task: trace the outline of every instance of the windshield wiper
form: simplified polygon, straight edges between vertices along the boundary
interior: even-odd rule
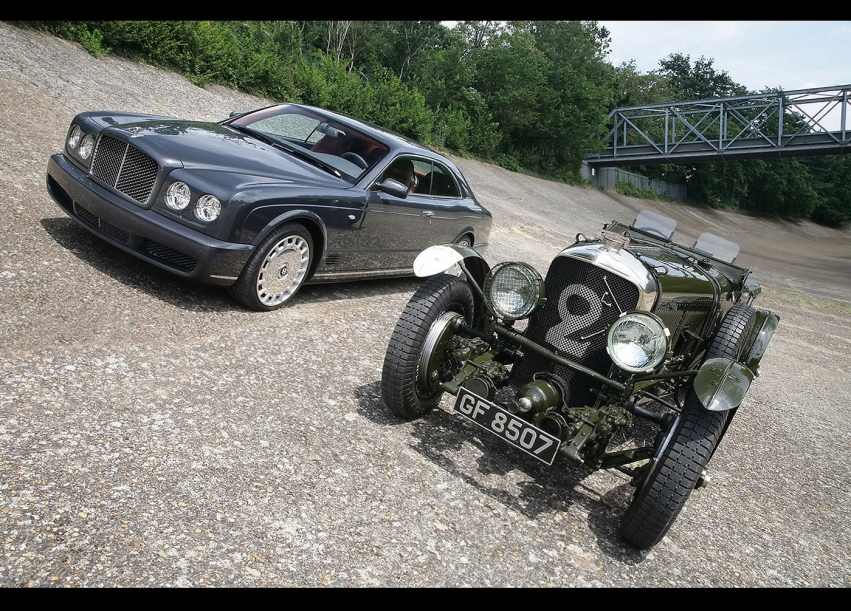
[[[297,148],[284,144],[262,132],[257,131],[247,127],[230,124],[230,126],[254,137],[274,147],[289,153],[302,159],[342,179],[342,175],[337,169],[330,165]]]

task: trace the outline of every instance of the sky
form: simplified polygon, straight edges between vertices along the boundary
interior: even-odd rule
[[[752,91],[779,87],[786,91],[827,86],[851,85],[851,21],[601,21],[597,23],[609,29],[611,44],[610,63],[615,66],[633,59],[639,71],[645,73],[659,68],[658,61],[673,53],[688,55],[693,63],[702,56],[713,59],[714,70],[727,72],[731,79]]]
[[[702,56],[713,61],[713,69],[727,73],[732,80],[753,92],[774,88],[790,91],[823,87],[851,86],[851,21],[597,21],[610,32],[610,63],[615,66],[634,59],[639,72],[646,73],[659,68],[659,61],[673,53],[688,55],[693,63]],[[816,115],[823,107],[825,113],[819,119],[821,126],[829,130],[839,130],[841,125],[840,104],[806,104],[806,112]]]

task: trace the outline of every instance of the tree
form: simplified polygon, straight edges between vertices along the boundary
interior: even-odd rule
[[[669,89],[678,96],[678,101],[740,96],[749,93],[745,87],[734,82],[726,71],[716,71],[713,65],[714,59],[701,56],[691,65],[690,56],[678,53],[674,53],[659,61],[660,69],[656,72],[667,79]]]

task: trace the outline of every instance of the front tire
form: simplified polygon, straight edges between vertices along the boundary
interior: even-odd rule
[[[461,316],[468,324],[473,320],[474,304],[471,288],[463,278],[442,274],[430,278],[416,291],[401,314],[390,339],[383,367],[381,385],[382,397],[385,404],[395,415],[410,420],[420,417],[438,405],[443,394],[441,390],[427,387],[424,382],[426,372],[422,371],[421,362],[430,362],[432,355],[423,353],[435,349],[435,336],[453,322],[451,312]]]
[[[250,309],[257,311],[270,311],[280,308],[295,295],[303,283],[312,263],[313,251],[313,243],[310,233],[302,225],[295,223],[288,223],[272,231],[261,243],[250,258],[238,279],[229,289],[232,297]]]
[[[732,416],[731,412],[716,412],[705,409],[694,392],[690,390],[682,411],[669,433],[665,435],[653,460],[647,465],[648,473],[639,476],[641,480],[632,503],[624,517],[621,527],[621,535],[627,542],[641,549],[647,549],[658,543],[666,535],[694,489],[705,476],[705,469],[727,427]],[[751,306],[740,302],[730,309],[707,346],[705,359],[716,357],[740,358],[747,338],[754,324],[756,312]]]

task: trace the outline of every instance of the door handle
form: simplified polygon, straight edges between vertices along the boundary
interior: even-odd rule
[[[422,211],[422,216],[426,216],[430,217],[434,216],[434,212],[430,211],[424,211],[423,213]]]

